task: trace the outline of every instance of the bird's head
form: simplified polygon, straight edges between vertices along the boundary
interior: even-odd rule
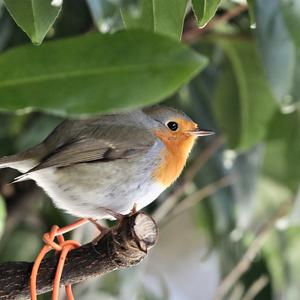
[[[202,129],[189,117],[184,113],[176,109],[164,106],[154,106],[144,110],[145,113],[155,121],[150,127],[154,135],[160,139],[165,145],[161,153],[162,163],[159,169],[154,172],[153,176],[155,180],[165,186],[169,186],[181,173],[190,152],[197,138],[198,137],[211,135],[214,132]]]
[[[161,105],[157,105],[144,109],[144,112],[154,120],[156,121],[154,131],[155,135],[162,139],[163,141],[167,141],[177,143],[183,142],[188,140],[191,141],[195,141],[197,137],[212,135],[214,133],[210,130],[202,129],[188,116],[183,112],[173,108]]]

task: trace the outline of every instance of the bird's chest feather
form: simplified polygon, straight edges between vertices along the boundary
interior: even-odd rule
[[[183,137],[180,139],[170,139],[163,137],[156,135],[161,139],[165,146],[161,152],[161,163],[158,169],[155,170],[153,174],[153,178],[158,182],[166,187],[171,185],[178,177],[181,173],[184,167],[189,154],[193,146],[195,141],[195,137],[191,136]]]

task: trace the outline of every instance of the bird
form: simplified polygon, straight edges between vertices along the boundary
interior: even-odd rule
[[[0,158],[0,168],[10,167],[24,174],[15,178],[14,182],[33,180],[46,192],[53,201],[55,206],[72,215],[83,218],[104,219],[114,219],[112,212],[122,215],[129,214],[133,207],[138,211],[152,202],[179,177],[184,167],[197,138],[214,134],[209,130],[201,129],[192,119],[183,112],[174,108],[162,105],[156,105],[125,112],[111,113],[79,119],[67,119],[57,126],[43,142],[21,153]]]

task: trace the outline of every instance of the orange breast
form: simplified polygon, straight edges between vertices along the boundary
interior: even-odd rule
[[[189,154],[194,144],[196,138],[193,136],[187,135],[189,136],[183,135],[174,139],[173,139],[164,135],[159,132],[156,132],[156,136],[160,138],[163,142],[165,146],[161,153],[162,161],[158,169],[154,170],[153,177],[156,181],[167,187],[171,185],[178,177],[181,173],[184,167]]]

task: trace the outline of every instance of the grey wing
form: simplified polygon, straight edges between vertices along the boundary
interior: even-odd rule
[[[82,130],[72,131],[66,134],[69,138],[60,139],[59,142],[55,135],[49,137],[45,142],[45,148],[48,145],[51,150],[45,157],[41,159],[40,163],[32,169],[27,172],[28,173],[50,167],[65,167],[84,162],[103,161],[109,161],[119,159],[125,159],[137,156],[149,150],[155,141],[155,137],[144,128],[138,128],[135,126],[130,126],[103,124],[104,125],[97,124],[93,126],[93,124],[85,125]],[[56,148],[51,140],[55,141]]]

